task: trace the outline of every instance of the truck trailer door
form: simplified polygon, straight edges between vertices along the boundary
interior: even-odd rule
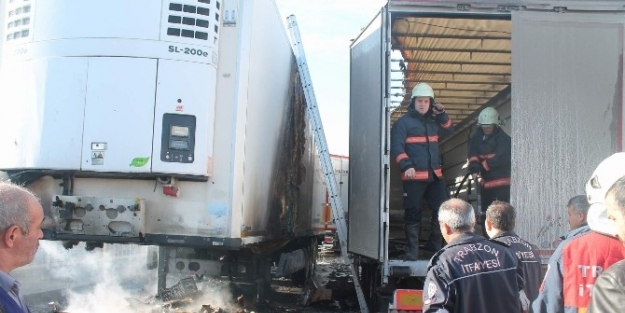
[[[385,180],[384,149],[386,134],[386,119],[384,102],[385,74],[385,57],[383,50],[385,39],[384,10],[368,26],[366,30],[356,39],[351,48],[350,93],[350,152],[349,175],[349,217],[348,250],[354,253],[375,259],[382,259],[381,254],[383,242],[382,218],[386,201],[384,194]]]
[[[542,249],[554,249],[559,236],[565,234],[569,227],[566,218],[566,202],[573,196],[584,193],[584,184],[600,161],[615,152],[622,151],[623,58],[624,18],[622,13],[596,7],[597,12],[579,9],[554,7],[548,11],[540,12],[518,11],[512,13],[512,140],[513,144],[511,202],[519,211],[517,229],[521,236],[536,244]]]

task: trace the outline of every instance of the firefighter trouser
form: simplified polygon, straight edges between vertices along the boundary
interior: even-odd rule
[[[482,212],[484,215],[488,207],[493,201],[497,200],[506,202],[510,203],[510,185],[504,186],[491,188],[487,188],[481,187],[481,204]]]
[[[432,224],[438,226],[438,211],[440,206],[448,197],[446,187],[443,180],[436,177],[434,180],[429,182],[417,181],[406,181],[403,183],[404,195],[404,224],[408,225],[421,223],[422,216],[423,200],[425,199],[432,210]]]

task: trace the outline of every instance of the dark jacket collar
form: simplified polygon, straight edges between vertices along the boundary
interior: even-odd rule
[[[487,240],[487,239],[480,235],[476,234],[472,232],[466,232],[461,234],[457,237],[452,240],[446,247],[447,248],[448,247],[470,243],[478,241],[482,241]]]
[[[491,238],[493,240],[495,240],[499,238],[511,236],[518,237],[518,235],[513,231],[503,231],[499,233]]]

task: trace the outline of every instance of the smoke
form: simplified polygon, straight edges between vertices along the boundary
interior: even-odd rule
[[[92,313],[117,312],[124,313],[137,312],[137,309],[144,309],[147,311],[149,307],[139,304],[132,305],[129,299],[137,295],[132,295],[118,284],[111,282],[104,282],[99,284],[90,292],[85,293],[77,292],[70,292],[68,296],[69,301],[69,305],[66,310],[73,313]],[[143,308],[136,306],[144,306]]]
[[[220,308],[226,312],[236,312],[237,310],[232,294],[229,289],[227,280],[215,279],[210,279],[207,281],[202,283],[200,288],[202,292],[202,296],[201,296],[196,300],[200,308],[202,304],[210,304],[214,308]]]
[[[74,313],[95,313],[114,312],[125,313],[146,311],[152,307],[151,302],[141,300],[141,294],[156,294],[156,270],[149,270],[146,265],[148,252],[147,247],[133,245],[111,244],[105,244],[103,248],[97,248],[92,251],[86,251],[82,243],[69,250],[64,249],[60,243],[41,241],[40,248],[44,254],[53,279],[64,282],[66,286],[71,288],[67,290],[67,311]]]
[[[97,248],[92,251],[86,251],[84,242],[69,250],[65,249],[61,242],[42,240],[37,254],[32,264],[15,270],[11,273],[21,282],[27,293],[32,295],[54,290],[63,290],[64,297],[54,299],[64,311],[72,313],[102,313],[173,312],[178,303],[169,308],[157,298],[157,269],[148,269],[148,264],[155,266],[150,249],[155,248],[128,244],[105,244],[103,248]],[[183,307],[190,312],[199,312],[203,305],[209,305],[213,308],[219,308],[226,312],[242,312],[240,305],[248,304],[237,298],[238,306],[232,296],[239,297],[245,292],[226,278],[207,278],[195,280],[200,293]],[[175,272],[167,275],[167,287],[171,288],[182,279],[191,276],[184,273]],[[50,312],[47,304],[50,300],[34,302],[39,298],[34,298],[29,303],[34,312]],[[246,294],[247,301],[254,298],[250,294]]]

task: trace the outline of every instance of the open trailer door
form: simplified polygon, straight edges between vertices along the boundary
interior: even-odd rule
[[[565,206],[570,197],[584,193],[584,184],[600,161],[616,151],[622,151],[623,53],[624,21],[622,1],[614,1],[609,4],[615,8],[597,6],[585,8],[547,8],[543,11],[517,11],[512,13],[512,179],[511,202],[519,211],[517,229],[521,236],[538,245],[540,249],[551,250],[557,245],[559,236],[565,234],[568,229]]]
[[[382,46],[386,35],[385,26],[385,9],[374,19],[352,45],[351,49],[350,90],[350,152],[349,175],[349,218],[348,251],[374,259],[382,260],[383,234],[382,214],[384,214],[385,200],[384,191],[387,168],[384,164],[384,148],[386,133],[386,117],[384,105],[385,75],[385,64]],[[377,86],[377,88],[371,88],[367,86]]]

